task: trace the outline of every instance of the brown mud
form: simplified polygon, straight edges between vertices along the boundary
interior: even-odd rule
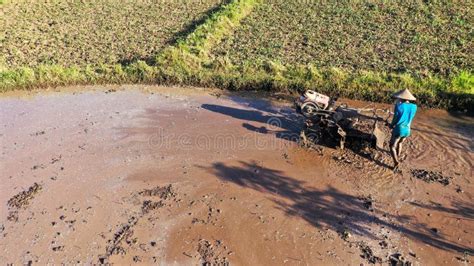
[[[298,143],[302,120],[282,97],[249,92],[236,94],[195,88],[168,88],[148,86],[65,87],[61,92],[43,92],[9,93],[0,98],[1,177],[0,198],[0,261],[7,263],[28,264],[90,263],[192,265],[354,265],[365,264],[414,265],[463,264],[472,261],[474,224],[473,187],[472,183],[474,118],[438,110],[420,110],[412,127],[412,135],[404,145],[404,157],[399,172],[394,172],[387,145],[380,151],[363,142],[350,142],[342,152],[329,143],[303,149]],[[387,105],[342,100],[356,107],[391,108]],[[438,181],[449,176],[449,185]]]

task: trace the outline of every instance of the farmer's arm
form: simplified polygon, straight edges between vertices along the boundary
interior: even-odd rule
[[[391,128],[393,128],[398,121],[399,119],[399,115],[397,111],[397,103],[394,108],[394,112],[391,124],[390,125]]]

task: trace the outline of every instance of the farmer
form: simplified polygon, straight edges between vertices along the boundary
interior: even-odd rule
[[[416,99],[408,89],[405,89],[394,94],[393,97],[397,99],[394,109],[394,115],[390,127],[392,130],[392,135],[390,145],[391,154],[393,158],[394,162],[394,169],[397,169],[400,162],[399,158],[401,154],[402,144],[409,135],[410,137],[410,127],[417,110],[417,106],[414,102]]]

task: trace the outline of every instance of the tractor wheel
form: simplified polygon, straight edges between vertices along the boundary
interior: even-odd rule
[[[319,111],[321,109],[318,105],[312,102],[306,102],[301,105],[301,113],[307,118],[311,118],[315,116],[318,110]]]

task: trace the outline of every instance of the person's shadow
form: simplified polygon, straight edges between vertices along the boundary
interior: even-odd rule
[[[322,189],[315,188],[309,185],[305,181],[288,176],[282,171],[259,166],[257,162],[251,161],[240,161],[238,165],[227,165],[221,162],[214,163],[209,167],[203,167],[217,176],[220,180],[233,183],[244,188],[249,188],[264,194],[275,203],[275,207],[290,216],[299,217],[316,228],[328,228],[336,232],[340,232],[347,227],[354,234],[374,239],[378,238],[372,229],[377,226],[402,233],[414,240],[420,241],[435,248],[449,251],[474,253],[473,248],[454,242],[443,235],[436,233],[426,224],[411,216],[387,213],[381,210],[373,211],[364,206],[364,199],[344,192],[332,186]],[[467,219],[473,219],[473,208],[472,203],[464,203],[462,207],[453,209],[420,205],[415,206],[418,207],[432,209],[461,217]]]

